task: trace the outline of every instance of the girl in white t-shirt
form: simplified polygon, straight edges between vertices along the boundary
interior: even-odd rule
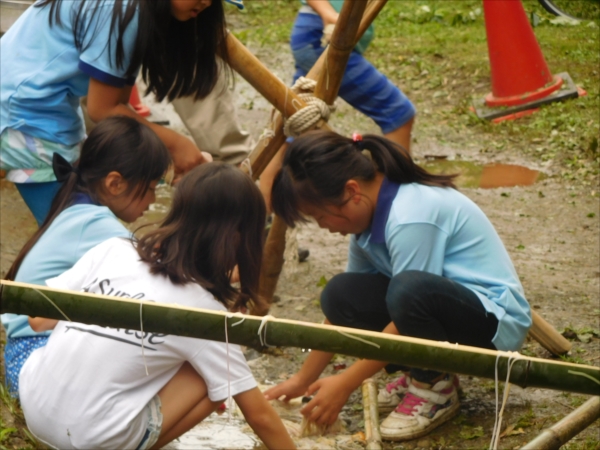
[[[20,379],[20,397],[28,427],[41,441],[59,448],[159,448],[181,435],[208,416],[231,394],[251,427],[269,448],[294,448],[294,444],[278,416],[258,389],[239,346],[193,338],[123,329],[119,329],[46,319],[43,328],[55,327],[46,346],[35,351],[23,367]],[[259,302],[257,294],[265,218],[264,200],[251,179],[237,168],[219,163],[209,163],[196,168],[186,175],[177,187],[170,212],[160,226],[135,242],[120,238],[113,238],[93,248],[70,270],[46,283],[52,287],[223,311],[244,309],[248,301]],[[230,280],[236,265],[239,270],[240,289],[232,286]]]

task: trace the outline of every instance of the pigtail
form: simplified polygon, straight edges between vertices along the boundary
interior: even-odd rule
[[[438,175],[432,174],[416,164],[414,162],[408,151],[401,146],[383,137],[375,135],[365,135],[360,143],[362,148],[369,150],[372,159],[376,169],[385,174],[388,179],[399,184],[418,183],[425,185],[443,187],[456,188],[453,182],[457,175]]]

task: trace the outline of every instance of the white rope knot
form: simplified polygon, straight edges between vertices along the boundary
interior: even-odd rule
[[[261,323],[258,330],[258,334],[261,346],[262,347],[274,347],[276,346],[268,345],[266,341],[267,323],[270,318],[275,318],[274,316],[270,315],[266,315],[261,318]],[[264,333],[263,331],[264,328]]]
[[[310,91],[296,95],[308,106],[300,109],[286,120],[284,126],[284,135],[291,137],[296,137],[300,135],[311,128],[321,120],[328,121],[331,114],[335,109],[335,105],[329,105],[325,102],[312,94],[316,86],[316,81],[304,77],[300,77],[291,89],[295,92],[306,91]],[[295,107],[297,103],[293,103]]]
[[[523,360],[523,356],[518,352],[505,351],[501,351],[497,354],[495,366],[495,384],[496,406],[496,415],[494,427],[492,434],[492,439],[490,445],[490,450],[497,450],[500,437],[504,410],[507,402],[510,390],[510,375],[513,365],[519,360]],[[501,357],[507,357],[507,371],[501,406],[500,410],[498,410],[499,385],[498,370],[499,361]]]

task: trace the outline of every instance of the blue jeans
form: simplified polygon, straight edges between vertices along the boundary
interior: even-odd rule
[[[391,279],[381,274],[347,273],[338,274],[328,282],[321,295],[321,306],[327,319],[335,325],[381,332],[392,321],[401,335],[438,341],[442,341],[495,350],[492,340],[497,332],[498,320],[494,315],[487,312],[474,292],[458,283],[444,277],[421,271],[406,271],[398,274]],[[429,382],[441,374],[441,372],[390,365],[385,369],[389,371],[401,370],[410,371],[412,377],[418,381]]]

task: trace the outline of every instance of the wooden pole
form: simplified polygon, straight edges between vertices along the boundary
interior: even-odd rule
[[[600,397],[594,396],[553,426],[545,430],[533,440],[521,448],[521,450],[556,450],[590,425],[600,417]]]
[[[519,355],[510,372],[509,382],[522,387],[534,387],[595,395],[600,394],[600,368],[466,346],[355,329],[281,319],[236,315],[217,311],[183,307],[173,304],[165,304],[55,289],[34,285],[0,280],[0,313],[11,313],[65,320],[64,313],[71,321],[109,327],[139,330],[141,314],[145,336],[154,333],[179,335],[225,342],[225,322],[226,320],[228,342],[260,348],[261,344],[314,349],[415,367],[494,379],[496,367],[500,379],[505,380],[510,357]]]
[[[532,319],[533,323],[528,333],[545,348],[552,353],[556,355],[560,355],[568,353],[571,350],[572,344],[565,338],[550,324],[541,317],[538,313],[531,309]]]
[[[379,415],[377,401],[378,395],[377,384],[373,379],[369,378],[362,382],[363,407],[365,428],[366,450],[382,450],[382,440],[379,428]]]

